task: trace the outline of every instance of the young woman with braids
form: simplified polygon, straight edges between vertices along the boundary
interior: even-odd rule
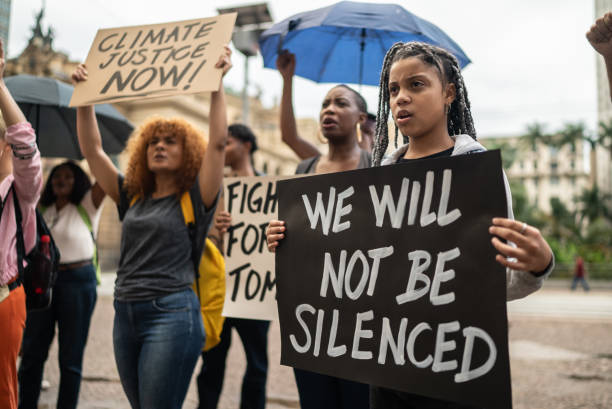
[[[379,166],[420,159],[467,154],[484,151],[484,147],[477,142],[465,85],[456,59],[443,49],[422,43],[413,42],[409,43],[396,43],[386,54],[381,72],[381,76],[376,136],[373,151],[373,166]],[[506,267],[507,299],[511,300],[523,297],[537,290],[554,266],[552,251],[537,229],[513,219],[509,186],[504,178],[508,201],[508,218],[494,218],[488,231],[493,235],[492,242],[499,253],[496,257],[497,261]],[[389,409],[402,408],[417,409],[466,409],[470,407],[379,387],[370,387],[370,404],[372,409]],[[383,157],[389,143],[387,121],[390,112],[396,124],[396,141],[398,132],[402,132],[404,145],[399,148],[388,158]],[[284,236],[285,227],[282,221],[272,221],[267,230],[268,248],[273,252]],[[500,239],[507,240],[517,245],[504,244]]]
[[[395,44],[386,54],[381,72],[376,136],[373,151],[373,165],[378,166],[429,158],[467,154],[484,151],[484,147],[477,142],[466,88],[456,58],[443,49],[423,43],[411,42]],[[521,298],[540,288],[544,279],[552,270],[554,263],[552,251],[537,229],[519,221],[513,220],[511,193],[504,175],[508,207],[507,218],[494,218],[489,229],[493,244],[497,251],[496,260],[506,268],[507,300]],[[416,408],[468,408],[461,405],[378,387],[370,387],[371,409]],[[388,132],[387,121],[390,112],[396,124],[396,145],[398,132],[402,133],[404,145],[397,149],[387,158],[383,157],[388,145]],[[511,244],[506,244],[500,239],[506,240]]]
[[[309,143],[298,137],[291,99],[291,81],[295,67],[295,56],[285,52],[279,58],[276,65],[284,79],[283,99],[281,105],[281,133],[283,140],[290,145],[299,156],[304,157],[310,152],[311,157],[302,161],[297,167],[296,174],[319,174],[345,171],[369,167],[371,163],[370,154],[358,146],[357,130],[367,119],[367,105],[360,93],[345,85],[337,85],[328,92],[323,101],[320,112],[319,121],[320,131],[329,144],[329,149],[327,155],[320,155],[316,149],[308,152]],[[294,369],[301,409],[366,409],[368,405],[368,386],[363,384],[299,369]],[[272,220],[267,231],[277,232],[268,236],[268,249],[274,251],[278,243],[270,244],[276,240],[281,239],[284,228],[284,221]],[[297,150],[288,140],[299,141]]]

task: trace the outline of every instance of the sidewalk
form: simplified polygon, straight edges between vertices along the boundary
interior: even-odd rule
[[[593,285],[594,290],[586,294],[581,291],[569,292],[569,283],[551,280],[537,293],[525,299],[508,303],[510,326],[510,346],[515,409],[565,409],[583,407],[612,407],[612,390],[604,391],[612,380],[612,315],[612,287]],[[114,313],[112,303],[113,274],[103,274],[103,283],[98,289],[98,300],[94,314],[85,358],[79,408],[84,409],[129,408],[117,374],[112,347],[112,329]],[[292,369],[280,365],[280,335],[278,323],[271,323],[268,353],[270,365],[267,387],[267,409],[299,408],[298,397]],[[239,407],[240,388],[245,366],[245,357],[239,337],[234,333],[232,346],[228,358],[225,383],[218,409],[235,409]],[[45,378],[52,386],[42,393],[39,408],[55,408],[59,376],[57,361],[57,342],[54,340],[45,369]],[[197,408],[197,392],[193,377],[184,408],[189,409]],[[574,311],[579,311],[579,316],[571,316]],[[195,374],[199,373],[199,362]]]
[[[129,409],[130,407],[121,386],[115,364],[112,343],[112,332],[114,312],[112,302],[112,295],[114,283],[114,274],[102,274],[102,283],[98,288],[98,299],[92,321],[84,362],[79,409]],[[274,323],[270,326],[268,355],[270,364],[267,386],[267,409],[299,408],[297,390],[291,368],[279,365],[280,359],[280,341],[280,333],[278,323]],[[224,387],[218,409],[234,409],[239,407],[240,388],[245,366],[245,357],[239,337],[234,332],[232,346],[229,352]],[[59,378],[59,372],[57,362],[57,340],[55,338],[45,368],[45,378],[51,385],[49,389],[42,392],[39,404],[40,409],[55,408]],[[195,376],[200,371],[201,362],[198,362],[184,406],[185,409],[196,408],[198,403]]]

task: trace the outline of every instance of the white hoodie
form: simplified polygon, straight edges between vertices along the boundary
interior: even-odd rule
[[[545,278],[549,276],[554,267],[554,254],[553,259],[550,265],[543,275],[537,277],[533,274],[529,272],[506,268],[507,300],[509,301],[522,298],[538,290],[542,285]],[[462,134],[454,136],[455,144],[451,156],[456,156],[464,154],[477,152],[486,150],[481,144],[468,135]],[[398,159],[404,155],[409,147],[407,143],[393,152],[390,156],[386,157],[382,160],[381,165],[388,165],[397,163]],[[510,188],[505,173],[503,174],[507,203],[507,218],[514,219],[512,207],[512,198]],[[511,246],[516,244],[510,242]]]

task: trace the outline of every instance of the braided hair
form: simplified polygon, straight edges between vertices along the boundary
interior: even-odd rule
[[[476,134],[470,108],[470,103],[457,59],[447,51],[439,47],[420,42],[396,42],[387,52],[384,58],[380,79],[376,131],[372,155],[373,165],[379,167],[388,146],[388,119],[390,108],[388,86],[391,66],[397,61],[410,57],[418,57],[425,63],[434,67],[438,70],[443,84],[453,83],[456,89],[456,96],[451,104],[447,117],[447,126],[449,135],[467,134],[476,139]],[[398,129],[396,125],[395,130],[395,145],[397,148]],[[404,144],[408,143],[409,139],[407,135],[402,135]]]

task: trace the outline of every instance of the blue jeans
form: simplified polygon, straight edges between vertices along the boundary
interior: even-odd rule
[[[299,394],[300,405],[302,409],[369,409],[369,385],[308,371],[294,368],[294,372]]]
[[[20,389],[19,393],[20,399],[19,408],[27,409],[37,407],[45,362],[48,356],[49,348],[55,333],[55,326],[57,321],[58,332],[60,381],[57,403],[57,408],[77,408],[81,379],[83,357],[92,315],[97,298],[96,289],[96,279],[94,267],[90,264],[85,266],[69,270],[59,271],[57,280],[53,288],[51,307],[45,310],[28,312],[22,347],[22,357],[18,375]]]
[[[227,354],[231,344],[232,328],[236,329],[242,341],[247,361],[246,371],[243,378],[240,409],[264,409],[266,397],[266,383],[268,363],[267,354],[267,335],[270,323],[269,321],[234,318],[227,318],[224,323],[220,343],[210,350],[202,353],[203,362],[201,371],[197,379],[199,398],[199,409],[216,409],[223,385]]]
[[[579,282],[585,291],[589,291],[590,289],[588,284],[585,278],[584,277],[580,277],[574,276],[572,282],[571,286],[571,290],[575,290],[577,286],[577,285]]]
[[[113,343],[116,363],[123,388],[133,409],[166,409],[181,408],[186,395],[192,374],[204,343],[205,335],[200,312],[199,302],[194,292],[190,288],[179,292],[146,301],[114,301],[115,315],[113,333]]]

